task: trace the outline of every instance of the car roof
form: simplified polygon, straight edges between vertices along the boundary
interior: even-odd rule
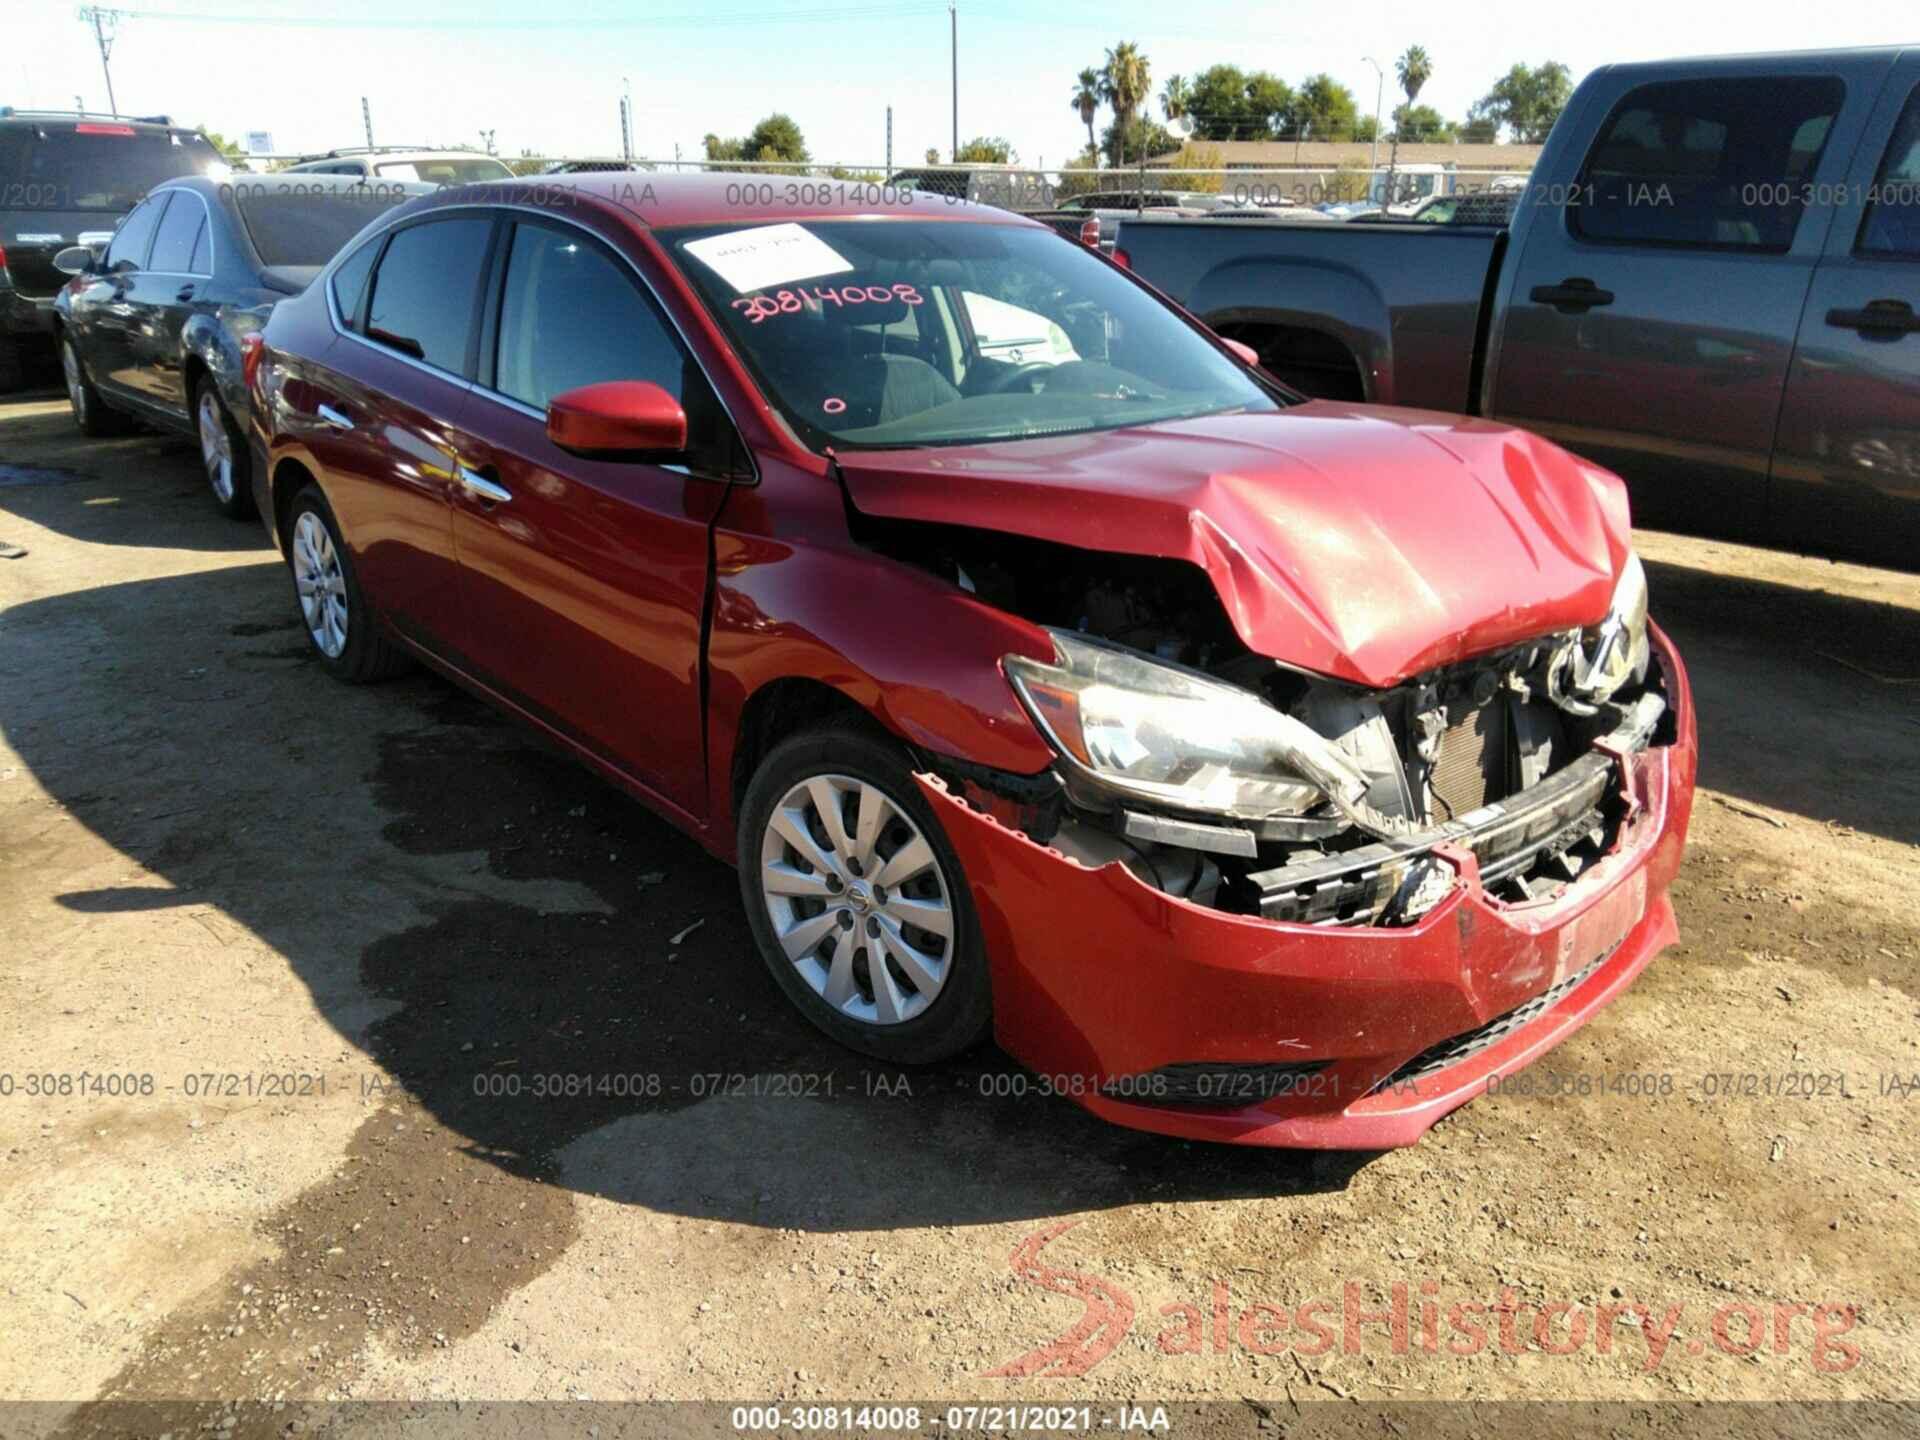
[[[220,197],[229,191],[243,189],[256,193],[279,191],[307,193],[380,189],[392,192],[421,195],[434,194],[439,187],[426,182],[380,179],[372,186],[361,176],[307,173],[289,170],[261,174],[239,173],[223,178],[198,175],[176,177],[154,185],[154,191],[171,188],[192,189],[210,198]]]
[[[793,220],[867,217],[916,218],[1051,228],[1011,211],[947,196],[853,181],[815,182],[792,177],[753,173],[670,175],[619,171],[560,177],[548,175],[484,182],[487,202],[563,211],[576,206],[583,199],[600,201],[651,228],[737,223],[743,226]],[[433,199],[408,207],[409,212],[474,202],[478,187],[469,185],[444,188]]]

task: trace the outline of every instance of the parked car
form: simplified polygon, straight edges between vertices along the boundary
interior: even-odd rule
[[[58,271],[74,277],[54,300],[54,332],[75,423],[85,435],[110,435],[133,419],[197,436],[215,504],[233,518],[252,515],[241,344],[259,330],[276,301],[302,290],[337,249],[379,214],[435,187],[404,183],[367,184],[343,177],[279,174],[222,181],[202,177],[173,180],[152,190],[104,245],[68,247],[53,258]]]
[[[888,188],[911,190],[952,200],[972,202],[1020,212],[1028,212],[1052,208],[1055,203],[1054,186],[1040,171],[983,163],[901,170],[891,175],[885,183]]]
[[[512,178],[513,172],[502,160],[474,152],[381,147],[370,150],[350,148],[330,150],[325,156],[301,162],[280,173],[335,174],[394,182],[418,181],[441,186],[473,183]]]
[[[157,183],[187,175],[223,170],[222,155],[200,131],[174,125],[166,115],[140,118],[0,107],[0,394],[19,388],[40,352],[52,360],[53,298],[67,278],[52,265],[55,253],[69,246],[108,238],[122,216]]]
[[[1676,936],[1667,887],[1680,861],[1695,777],[1695,726],[1680,658],[1651,624],[1620,482],[1537,437],[1482,421],[1298,400],[1227,343],[1091,249],[1007,212],[944,201],[741,205],[727,176],[659,177],[639,207],[615,177],[587,177],[563,197],[532,182],[415,201],[382,221],[272,315],[252,360],[256,492],[320,665],[344,681],[371,681],[421,659],[528,723],[738,867],[750,929],[774,981],[808,1020],[855,1050],[903,1063],[948,1057],[988,1034],[1072,1099],[1120,1123],[1224,1141],[1346,1147],[1409,1144],[1441,1115],[1569,1034]],[[971,296],[1023,313],[1071,349],[1028,364],[982,353]]]
[[[1272,371],[1312,394],[1482,414],[1536,429],[1626,477],[1639,520],[1911,569],[1920,557],[1920,48],[1745,56],[1603,67],[1585,80],[1558,122],[1505,230],[1439,225],[1357,225],[1313,232],[1279,225],[1216,227],[1146,220],[1125,221],[1119,247],[1143,278],[1257,349]]]

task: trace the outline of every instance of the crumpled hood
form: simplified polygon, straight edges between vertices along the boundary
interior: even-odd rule
[[[1234,627],[1251,650],[1294,666],[1368,686],[1385,687],[1434,667],[1603,618],[1630,542],[1622,482],[1536,436],[1493,423],[1418,411],[1315,402],[1277,413],[1219,416],[1107,432],[976,446],[848,453],[840,458],[852,504],[871,516],[955,525],[1044,539],[1089,550],[1189,560],[1209,574]]]

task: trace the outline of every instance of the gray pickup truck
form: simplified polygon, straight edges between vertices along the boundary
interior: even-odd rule
[[[1731,57],[1602,67],[1582,83],[1553,132],[1508,227],[1125,219],[1115,257],[1224,334],[1254,347],[1271,373],[1311,395],[1485,415],[1541,432],[1627,478],[1638,521],[1920,569],[1920,48]]]

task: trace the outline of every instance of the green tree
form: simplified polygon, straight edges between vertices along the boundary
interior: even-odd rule
[[[1296,99],[1291,87],[1277,76],[1263,70],[1255,72],[1246,79],[1245,91],[1249,112],[1258,122],[1259,132],[1247,138],[1266,139],[1282,134]]]
[[[1570,73],[1564,64],[1549,61],[1536,68],[1516,63],[1472,109],[1470,120],[1492,122],[1497,131],[1504,127],[1518,143],[1535,144],[1543,143],[1571,97],[1572,87]]]
[[[1151,64],[1133,42],[1121,42],[1107,52],[1107,59],[1101,75],[1101,96],[1114,110],[1115,122],[1109,129],[1109,135],[1118,137],[1122,148],[1114,152],[1110,143],[1107,149],[1116,155],[1116,164],[1125,164],[1128,143],[1131,139],[1140,109],[1151,93]]]
[[[764,161],[807,162],[810,158],[800,127],[787,114],[776,112],[763,119],[747,137],[746,148],[751,157]]]
[[[1123,132],[1117,120],[1109,124],[1103,132],[1101,146],[1111,164],[1119,166],[1178,151],[1182,146],[1181,140],[1148,116],[1137,116]]]
[[[1169,122],[1181,119],[1187,115],[1190,101],[1190,88],[1186,79],[1177,73],[1168,77],[1161,91],[1160,100],[1164,115]]]
[[[1325,73],[1309,76],[1295,93],[1293,105],[1289,114],[1289,138],[1320,140],[1344,140],[1352,137],[1358,117],[1357,104],[1350,90]]]
[[[1403,140],[1409,143],[1451,143],[1456,137],[1456,125],[1442,116],[1432,106],[1407,104],[1397,107],[1393,115],[1392,139],[1396,145]]]
[[[1431,58],[1421,45],[1412,45],[1395,62],[1396,75],[1406,96],[1406,103],[1396,108],[1388,173],[1387,196],[1393,195],[1393,175],[1397,168],[1397,153],[1400,142],[1408,130],[1408,126],[1402,119],[1403,114],[1410,117],[1420,94],[1432,72]]]
[[[1103,183],[1099,176],[1087,173],[1063,174],[1059,175],[1059,181],[1055,192],[1058,199],[1064,199],[1098,190]],[[1090,144],[1085,150],[1068,162],[1066,169],[1078,171],[1096,171],[1100,161],[1100,154],[1096,145]]]
[[[1457,137],[1463,143],[1490,144],[1498,140],[1498,124],[1483,113],[1481,103],[1477,102],[1469,111],[1468,117],[1458,126]]]
[[[956,163],[1018,164],[1018,158],[1009,141],[1001,137],[978,136],[964,143],[955,156]]]
[[[1071,106],[1078,114],[1087,131],[1087,150],[1097,155],[1094,124],[1102,98],[1101,74],[1097,69],[1089,67],[1081,70],[1077,78]]]
[[[243,161],[247,158],[246,153],[238,143],[229,140],[218,132],[203,129],[202,133],[220,154],[229,161]]]

